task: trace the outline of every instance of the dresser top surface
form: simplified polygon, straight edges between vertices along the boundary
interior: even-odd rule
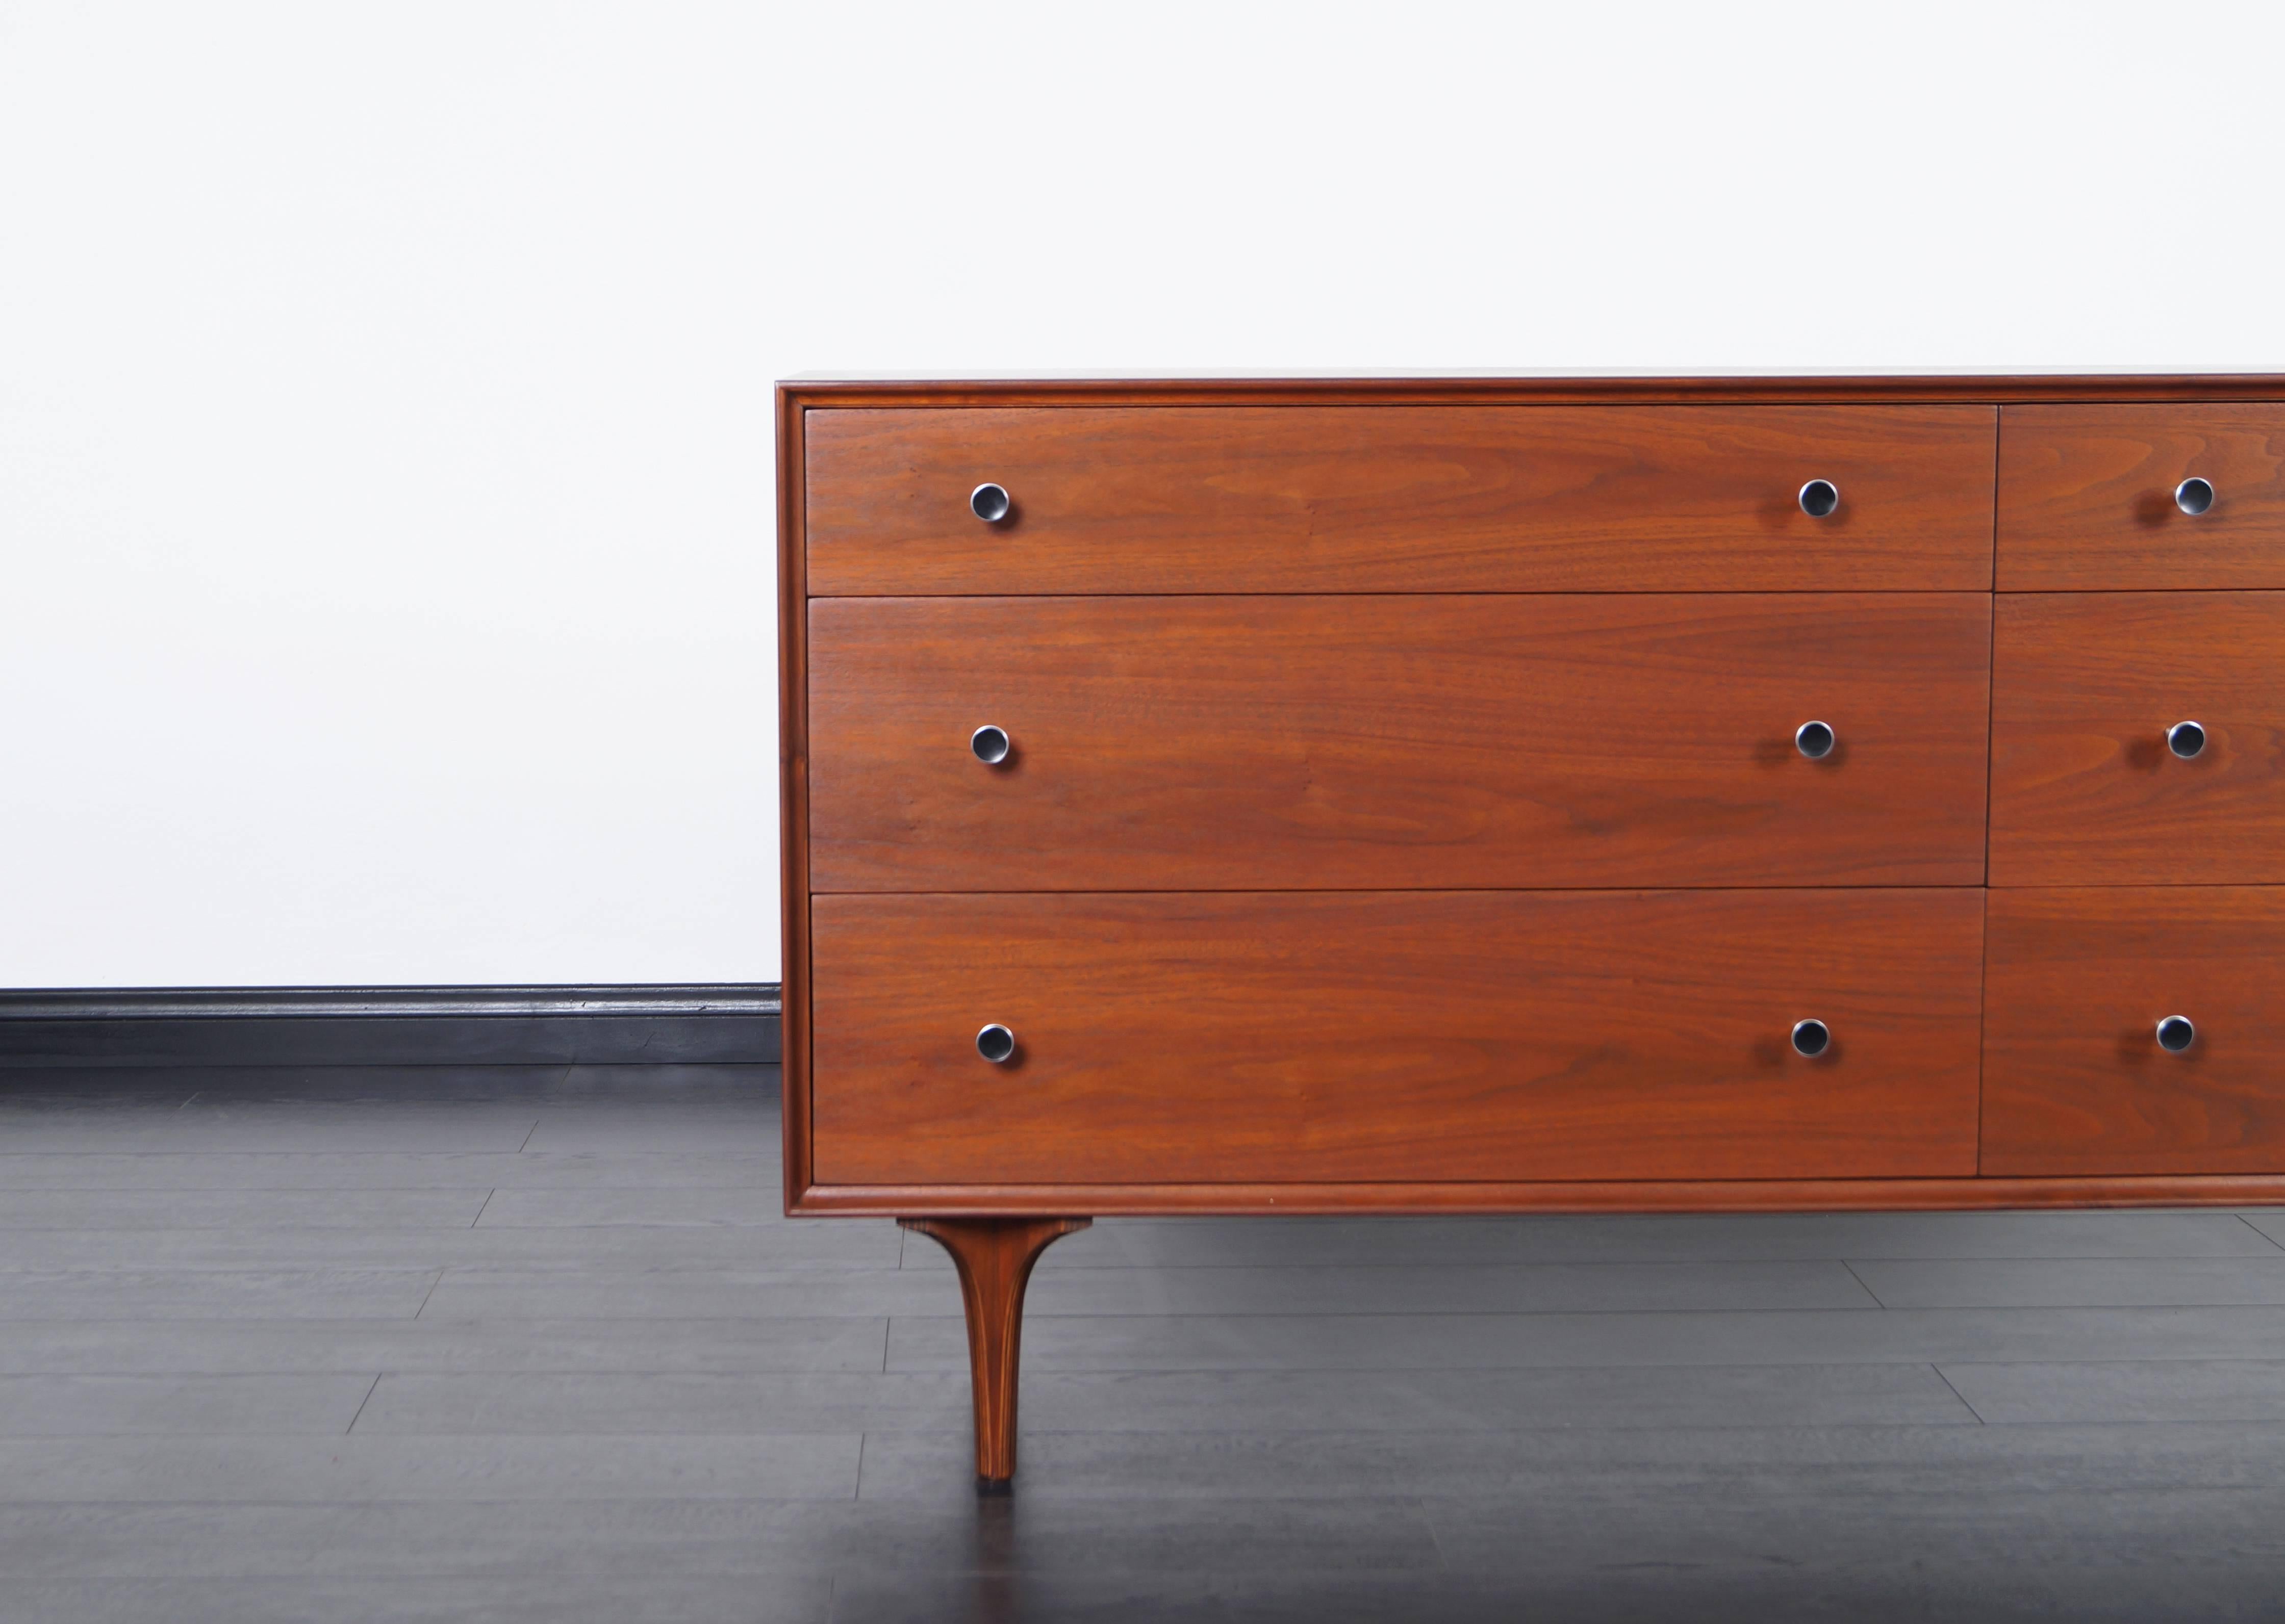
[[[925,400],[934,404],[1167,404],[1293,402],[1417,404],[1458,401],[1554,404],[1602,401],[1653,404],[1784,401],[1831,403],[1920,401],[1998,404],[2044,402],[2285,401],[2285,372],[2082,371],[2019,373],[1962,370],[1888,374],[1865,372],[1628,372],[1378,371],[1364,369],[1339,372],[1203,372],[1111,374],[1034,373],[808,373],[779,381],[780,395],[791,404],[866,405]]]

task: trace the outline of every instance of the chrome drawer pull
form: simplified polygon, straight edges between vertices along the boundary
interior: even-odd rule
[[[1004,487],[993,482],[986,482],[978,486],[971,494],[970,504],[972,511],[978,519],[990,523],[996,523],[1005,520],[1012,510],[1011,498]]]
[[[2194,720],[2186,720],[2175,724],[2167,730],[2166,740],[2171,751],[2179,757],[2186,759],[2195,757],[2203,751],[2207,741],[2205,731],[2201,724]]]
[[[1798,502],[1802,511],[1810,516],[1821,519],[1830,515],[1837,509],[1840,498],[1837,486],[1830,481],[1820,478],[1810,481],[1802,487],[1798,494]]]
[[[1011,748],[1011,741],[1007,731],[996,726],[985,725],[976,729],[970,739],[971,750],[978,759],[988,765],[999,765],[1008,759]]]
[[[2183,481],[2176,489],[2174,494],[2175,504],[2184,514],[2195,516],[2205,514],[2212,506],[2216,494],[2213,485],[2205,479],[2195,476]]]
[[[976,1045],[978,1054],[985,1060],[996,1064],[1005,1064],[1012,1058],[1016,1048],[1016,1040],[1011,1029],[1003,1024],[993,1023],[983,1026],[977,1034]]]
[[[2191,1047],[2196,1037],[2195,1025],[2187,1017],[2171,1016],[2161,1020],[2155,1028],[2157,1040],[2161,1047],[2170,1052],[2180,1053]]]
[[[1791,1035],[1792,1045],[1797,1053],[1809,1057],[1814,1057],[1822,1054],[1828,1048],[1831,1041],[1829,1028],[1820,1020],[1811,1018],[1799,1021],[1793,1026]]]
[[[1796,748],[1803,757],[1813,760],[1821,759],[1830,755],[1836,744],[1836,735],[1829,724],[1816,719],[1802,724],[1795,732]]]

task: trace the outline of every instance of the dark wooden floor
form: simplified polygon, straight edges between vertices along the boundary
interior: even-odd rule
[[[1026,1330],[1022,1480],[1012,1500],[978,1502],[970,1490],[964,1348],[951,1275],[930,1243],[881,1222],[780,1219],[773,1076],[759,1069],[0,1073],[0,1618],[11,1624],[114,1620],[1233,1620],[2271,1619],[2285,1607],[2285,1212],[2108,1213],[1457,1220],[1106,1221],[1048,1254]]]

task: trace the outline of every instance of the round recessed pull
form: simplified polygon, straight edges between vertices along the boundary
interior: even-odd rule
[[[1818,719],[1803,723],[1797,730],[1794,736],[1797,749],[1803,757],[1813,760],[1821,759],[1830,755],[1836,744],[1836,735],[1830,725]]]
[[[1004,487],[993,482],[985,482],[978,486],[971,494],[970,506],[975,516],[986,522],[996,523],[1005,520],[1012,510],[1010,495]]]
[[[976,1047],[978,1054],[985,1060],[996,1064],[1005,1064],[1015,1054],[1016,1040],[1011,1029],[1002,1024],[993,1023],[984,1025],[976,1035]]]
[[[1008,758],[1011,747],[1010,737],[1003,728],[991,724],[976,728],[970,739],[971,750],[978,759],[988,765],[999,765]]]
[[[1829,516],[1837,509],[1840,498],[1837,486],[1831,481],[1819,478],[1811,480],[1801,487],[1797,498],[1802,510],[1810,517],[1821,519]]]
[[[2188,1049],[2195,1040],[2196,1032],[2192,1021],[2181,1016],[2170,1016],[2158,1022],[2155,1030],[2157,1040],[2161,1047],[2170,1052],[2180,1053]]]
[[[1791,1030],[1791,1042],[1795,1051],[1804,1056],[1814,1057],[1823,1054],[1830,1047],[1831,1036],[1828,1026],[1821,1020],[1810,1018],[1796,1022]]]
[[[2195,516],[2205,514],[2212,506],[2216,494],[2213,485],[2204,478],[2194,476],[2184,481],[2177,486],[2174,494],[2175,504],[2184,514]]]
[[[2170,750],[2179,758],[2189,759],[2201,754],[2207,742],[2206,732],[2201,724],[2194,720],[2184,720],[2168,727],[2166,740]]]

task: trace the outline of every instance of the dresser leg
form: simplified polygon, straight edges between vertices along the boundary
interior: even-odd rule
[[[1022,1309],[1029,1276],[1039,1257],[1054,1240],[1089,1227],[1087,1218],[902,1219],[903,1228],[930,1236],[950,1252],[956,1267],[963,1298],[970,1353],[978,1487],[985,1492],[1005,1489],[1013,1475],[1016,1457],[1017,1381]]]

